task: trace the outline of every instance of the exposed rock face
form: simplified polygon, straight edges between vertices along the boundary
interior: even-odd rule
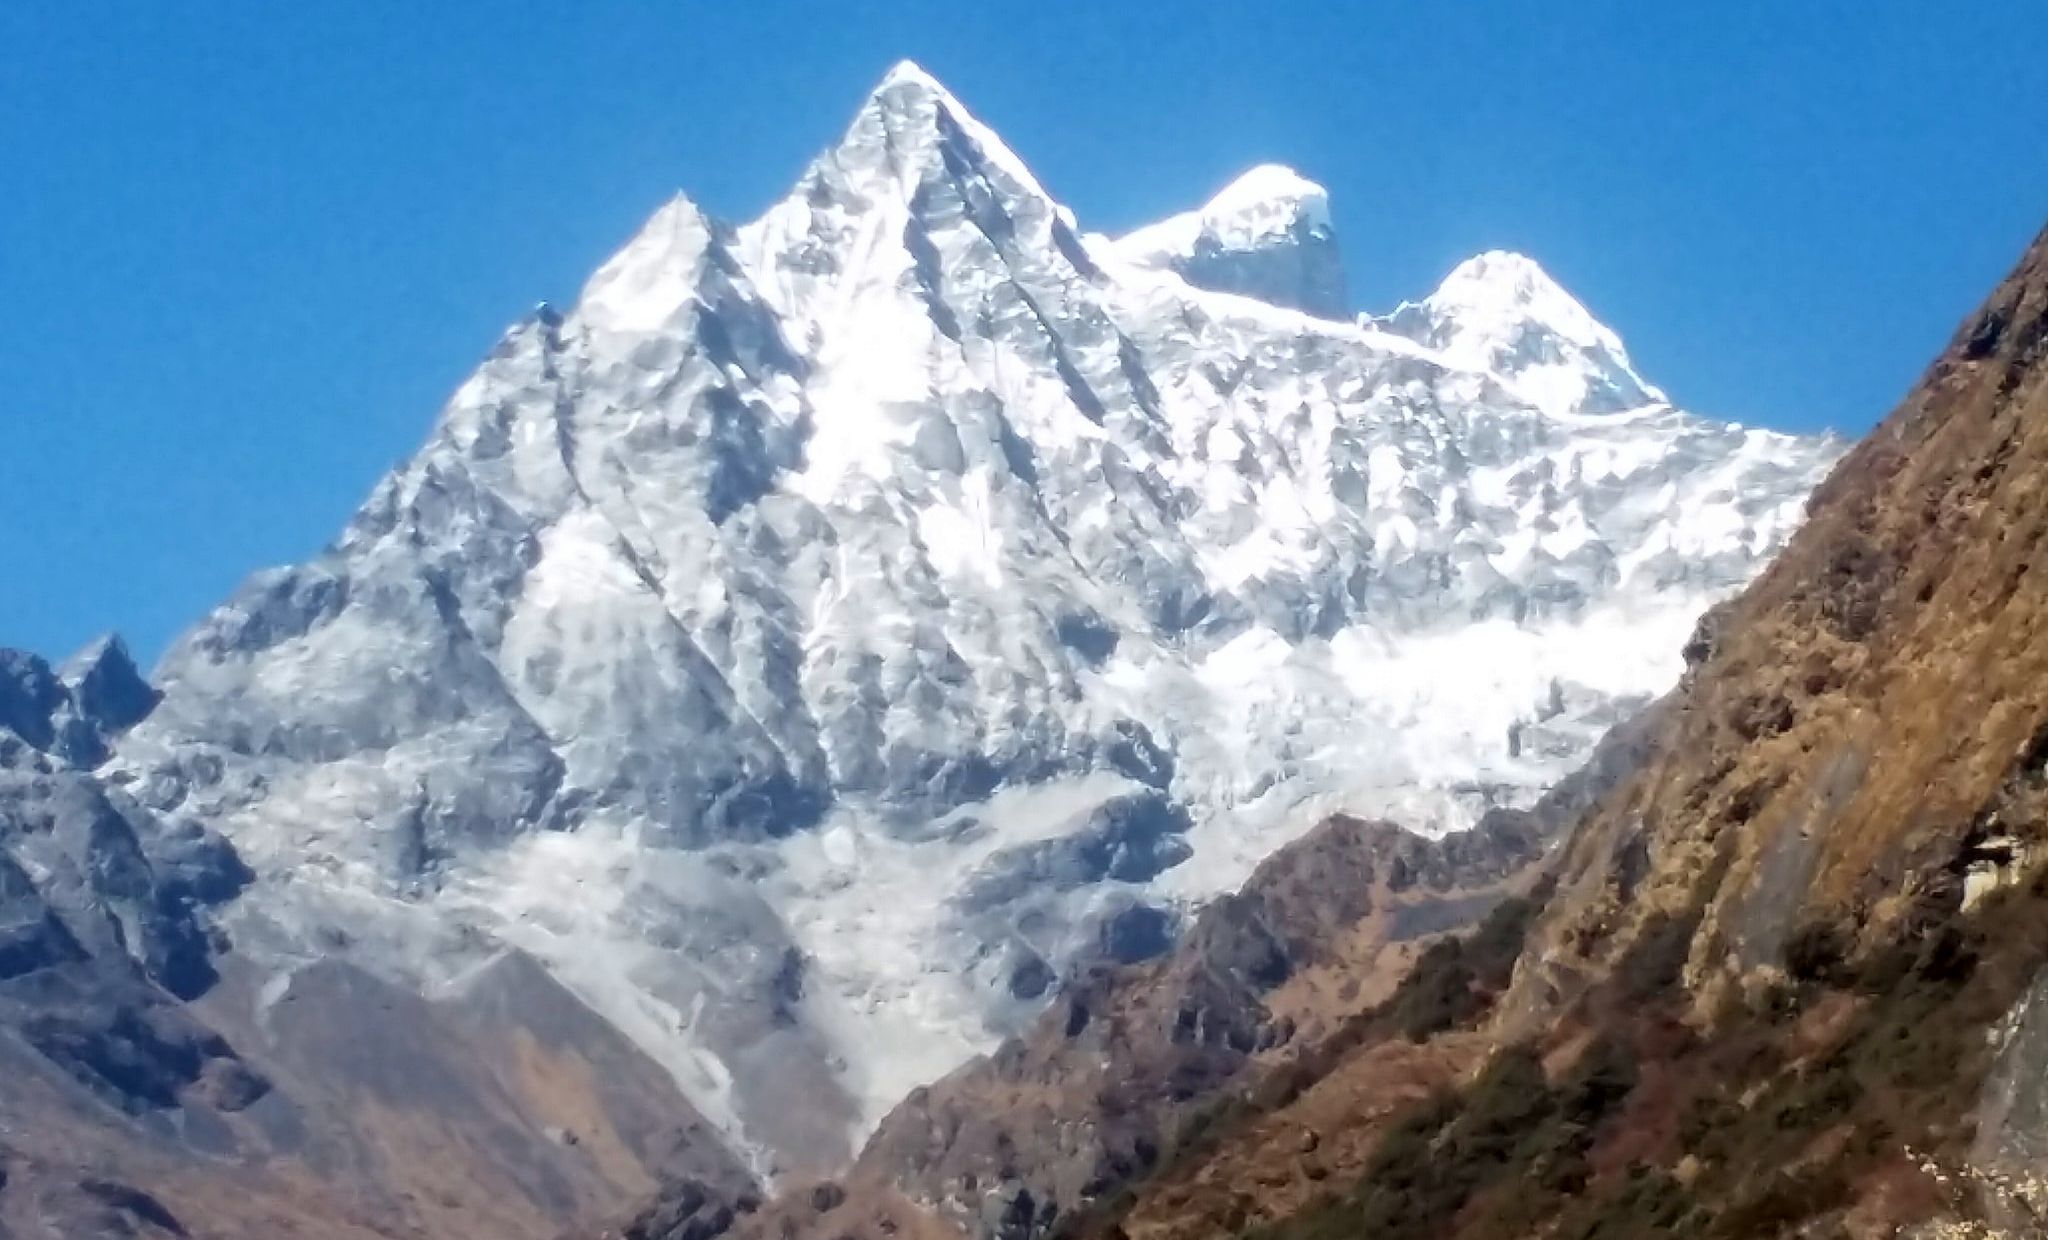
[[[1836,445],[1690,416],[1635,376],[1618,341],[1528,259],[1467,265],[1420,311],[1383,322],[1350,318],[1320,190],[1266,169],[1196,215],[1193,239],[1162,260],[1086,235],[1002,141],[930,77],[908,64],[891,73],[787,198],[735,229],[678,197],[593,276],[574,306],[517,324],[449,403],[420,452],[380,483],[333,547],[309,563],[260,574],[177,644],[161,669],[165,701],[117,744],[121,786],[157,816],[220,828],[260,877],[227,917],[242,960],[279,975],[334,958],[426,994],[510,949],[526,953],[662,1066],[759,1169],[831,1169],[901,1096],[1029,1024],[1080,962],[1154,954],[1205,900],[1235,887],[1272,851],[1338,809],[1440,833],[1533,798],[1584,758],[1605,728],[1678,675],[1677,648],[1702,608],[1746,580],[1786,537]]]

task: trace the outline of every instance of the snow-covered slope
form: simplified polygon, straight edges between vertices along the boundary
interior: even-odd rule
[[[232,927],[239,949],[282,967],[324,952],[433,988],[508,943],[525,949],[657,1058],[763,1168],[832,1162],[897,1096],[1017,1027],[1075,958],[1155,951],[1174,919],[1335,806],[1449,831],[1492,803],[1524,801],[1576,762],[1619,711],[1672,683],[1689,626],[1784,541],[1837,445],[1688,416],[1633,373],[1618,340],[1526,258],[1488,254],[1386,321],[1344,319],[1328,288],[1300,296],[1304,269],[1338,278],[1323,196],[1298,178],[1262,170],[1194,216],[1117,242],[1087,237],[1001,141],[915,65],[894,70],[785,200],[736,230],[677,197],[592,278],[575,307],[518,323],[450,402],[420,453],[380,483],[333,548],[305,565],[263,573],[177,644],[158,674],[166,700],[118,750],[122,778],[159,813],[215,820],[262,875]]]

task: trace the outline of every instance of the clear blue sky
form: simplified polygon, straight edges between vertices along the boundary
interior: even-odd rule
[[[1841,3],[1191,3],[608,3],[601,0],[183,4],[8,0],[0,4],[0,254],[0,642],[60,653],[115,627],[149,657],[256,567],[305,558],[335,534],[377,475],[421,441],[440,402],[509,322],[541,298],[568,300],[589,270],[678,187],[728,218],[748,218],[782,192],[895,58],[919,59],[999,131],[1090,228],[1116,231],[1195,203],[1252,162],[1282,160],[1328,185],[1362,309],[1423,295],[1457,259],[1492,246],[1531,252],[1625,336],[1645,372],[1692,409],[1781,427],[1863,430],[1887,408],[2048,215],[2048,6],[2037,0]]]

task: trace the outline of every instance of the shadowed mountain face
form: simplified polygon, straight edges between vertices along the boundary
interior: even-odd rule
[[[153,815],[218,829],[257,876],[221,918],[257,996],[339,961],[401,992],[434,998],[507,952],[522,953],[664,1071],[757,1171],[836,1169],[904,1095],[1028,1027],[1090,962],[1159,955],[1202,906],[1334,811],[1439,835],[1534,798],[1584,759],[1608,727],[1677,679],[1679,647],[1703,608],[1748,580],[1786,538],[1838,445],[1700,418],[1674,408],[1634,370],[1620,341],[1528,258],[1489,254],[1387,320],[1349,317],[1321,191],[1285,170],[1263,168],[1152,240],[1088,235],[1001,140],[928,75],[906,64],[890,74],[785,199],[735,228],[676,198],[594,274],[575,303],[515,325],[323,555],[259,575],[176,644],[160,670],[163,703],[116,742],[109,774]]]
[[[706,1185],[731,1200],[745,1200],[753,1182],[659,1068],[526,957],[507,951],[428,999],[334,959],[280,975],[257,972],[223,934],[220,918],[253,877],[227,841],[190,816],[154,814],[98,763],[106,747],[153,708],[157,697],[112,640],[57,669],[23,652],[0,652],[0,1074],[0,1235],[47,1236],[357,1237],[428,1234],[550,1237],[565,1220],[597,1213],[673,1179]]]
[[[202,828],[168,825],[90,772],[109,739],[147,713],[155,698],[116,641],[97,645],[61,671],[22,651],[0,650],[0,1020],[0,1024],[29,1048],[116,1108],[133,1112],[164,1105],[209,1073],[234,1077],[229,1093],[261,1093],[261,1083],[238,1066],[230,1049],[181,1014],[175,999],[197,999],[218,981],[204,910],[239,893],[251,876],[224,840]]]

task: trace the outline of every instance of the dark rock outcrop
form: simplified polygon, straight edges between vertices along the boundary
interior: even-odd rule
[[[0,650],[0,729],[10,731],[32,748],[47,752],[74,766],[91,767],[106,759],[109,740],[144,719],[160,697],[141,675],[121,638],[111,636],[99,639],[57,670],[35,655],[15,650]]]
[[[0,719],[16,743],[0,766],[0,1025],[107,1102],[132,1113],[171,1108],[203,1078],[244,1103],[262,1092],[261,1077],[240,1064],[227,1043],[184,1012],[176,1000],[197,998],[217,980],[205,909],[242,889],[250,875],[226,842],[197,824],[166,824],[86,769],[104,756],[106,739],[142,719],[156,700],[117,638],[100,641],[58,672],[31,654],[0,650]]]
[[[713,1240],[728,1233],[737,1219],[759,1207],[760,1199],[751,1193],[735,1196],[693,1178],[682,1178],[664,1185],[651,1202],[624,1222],[600,1232],[600,1240]]]

